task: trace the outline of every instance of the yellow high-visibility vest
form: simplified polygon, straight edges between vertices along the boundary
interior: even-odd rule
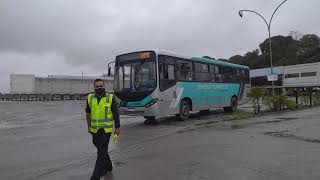
[[[97,97],[93,94],[89,94],[88,97],[88,103],[91,110],[91,114],[90,115],[91,119],[91,123],[90,130],[93,133],[97,133],[97,132],[100,128],[104,128],[105,133],[111,133],[113,128],[113,122],[114,120],[113,115],[111,109],[113,94],[111,93],[107,93],[105,97],[102,97],[99,103]]]

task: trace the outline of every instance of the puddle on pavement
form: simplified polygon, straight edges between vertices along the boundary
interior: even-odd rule
[[[320,145],[320,140],[318,139],[305,138],[303,137],[297,136],[293,134],[289,134],[288,132],[290,131],[285,130],[287,131],[282,131],[268,132],[262,133],[265,135],[267,135],[280,138],[285,138],[295,140],[311,143],[319,143]]]

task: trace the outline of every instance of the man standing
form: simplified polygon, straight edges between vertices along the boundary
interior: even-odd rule
[[[112,93],[106,93],[105,88],[104,81],[101,79],[96,79],[94,82],[95,93],[93,93],[88,95],[86,111],[86,116],[88,128],[88,132],[92,134],[92,140],[94,145],[97,149],[97,159],[95,165],[94,171],[91,177],[91,180],[98,180],[108,172],[113,170],[112,163],[108,153],[108,146],[110,138],[113,128],[113,123],[115,127],[115,134],[119,135],[120,131],[120,125],[118,109],[117,103]]]

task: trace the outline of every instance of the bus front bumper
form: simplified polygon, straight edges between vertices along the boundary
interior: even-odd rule
[[[120,107],[119,110],[119,114],[122,115],[126,115],[139,116],[143,116],[146,108],[144,107]]]
[[[163,115],[159,112],[158,103],[157,103],[152,106],[148,108],[144,107],[119,107],[119,114],[122,115],[140,116],[158,116]]]

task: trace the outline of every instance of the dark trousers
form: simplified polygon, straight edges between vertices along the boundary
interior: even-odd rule
[[[111,134],[112,133],[105,133],[103,129],[99,129],[97,133],[92,133],[92,138],[94,146],[97,148],[97,159],[95,165],[94,171],[92,175],[91,180],[100,179],[100,177],[101,177],[109,171],[111,171],[113,167],[112,168],[112,163],[108,153],[108,147]]]

